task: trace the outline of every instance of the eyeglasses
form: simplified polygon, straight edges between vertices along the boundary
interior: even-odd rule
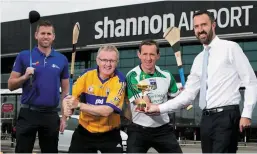
[[[112,64],[118,63],[117,62],[117,60],[111,60],[98,58],[101,62],[105,63],[105,64],[109,62]]]

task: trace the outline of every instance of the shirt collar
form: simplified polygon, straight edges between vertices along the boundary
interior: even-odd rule
[[[139,66],[141,70],[144,74],[148,74],[148,73],[145,73],[142,68],[141,66],[141,62]],[[156,66],[155,64],[155,69],[153,74],[149,74],[149,75],[154,75],[156,71]]]
[[[116,67],[113,74],[109,76],[110,77],[104,80],[102,80],[100,77],[99,65],[98,67],[97,65],[97,74],[100,80],[101,79],[101,81],[105,81],[106,81],[113,77],[117,74],[117,69]]]
[[[215,43],[216,45],[219,40],[220,40],[217,35],[216,35],[209,45],[203,45],[204,50],[207,46],[211,48],[215,46]]]
[[[40,54],[44,56],[45,56],[45,54],[39,50],[40,49],[36,46],[35,46],[32,51],[36,51]],[[55,56],[55,50],[52,48],[51,47],[51,51],[49,55],[50,56]]]

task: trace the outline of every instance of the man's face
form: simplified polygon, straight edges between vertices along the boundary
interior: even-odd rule
[[[108,76],[112,75],[117,65],[118,60],[117,53],[114,51],[110,51],[102,50],[99,54],[96,61],[97,61],[97,64],[99,67],[100,74],[105,75],[103,76]]]
[[[42,47],[43,48],[47,48],[51,47],[52,44],[55,38],[55,34],[53,32],[53,27],[49,26],[40,26],[38,30],[35,34],[35,37],[38,41],[38,46]]]
[[[204,14],[196,16],[194,18],[194,29],[195,35],[202,44],[206,44],[207,45],[212,41],[214,33],[214,30],[216,25],[215,23],[211,23],[211,21],[208,15]]]
[[[143,45],[141,48],[141,52],[142,53],[138,52],[138,56],[141,61],[141,65],[142,67],[147,69],[150,70],[154,68],[156,64],[156,61],[160,58],[160,54],[157,54],[157,49],[155,45]]]

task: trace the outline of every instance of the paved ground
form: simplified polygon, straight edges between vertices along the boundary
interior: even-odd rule
[[[181,145],[183,153],[201,153],[201,151],[200,142],[187,141],[185,145],[184,141]],[[237,153],[256,153],[257,151],[257,143],[248,143],[245,145],[244,143],[240,143],[239,145],[239,149]],[[6,153],[14,153],[14,147],[11,147],[11,143],[10,140],[1,140],[1,152]],[[40,149],[38,145],[38,141],[36,141],[33,153],[40,153]],[[157,153],[153,148],[149,149],[148,153]]]
[[[6,153],[14,153],[15,151],[15,146],[14,148],[15,144],[14,143],[12,148],[11,140],[1,140],[1,152]],[[34,147],[34,148],[33,152],[38,153],[40,153],[40,149],[39,147],[38,140],[36,140]]]
[[[183,153],[200,153],[202,152],[201,149],[200,145],[183,145],[181,146]],[[246,147],[239,147],[239,151],[238,149],[237,153],[257,153],[257,146],[251,147],[253,146],[249,147],[250,146]],[[153,149],[151,149],[147,152],[150,153],[156,153],[158,152]]]

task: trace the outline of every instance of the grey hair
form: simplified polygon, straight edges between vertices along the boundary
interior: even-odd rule
[[[112,45],[108,44],[110,45],[105,45],[100,47],[98,50],[97,55],[97,59],[99,56],[100,52],[104,50],[105,51],[109,51],[110,52],[115,51],[117,55],[117,61],[119,61],[119,52],[117,48],[113,45]]]

